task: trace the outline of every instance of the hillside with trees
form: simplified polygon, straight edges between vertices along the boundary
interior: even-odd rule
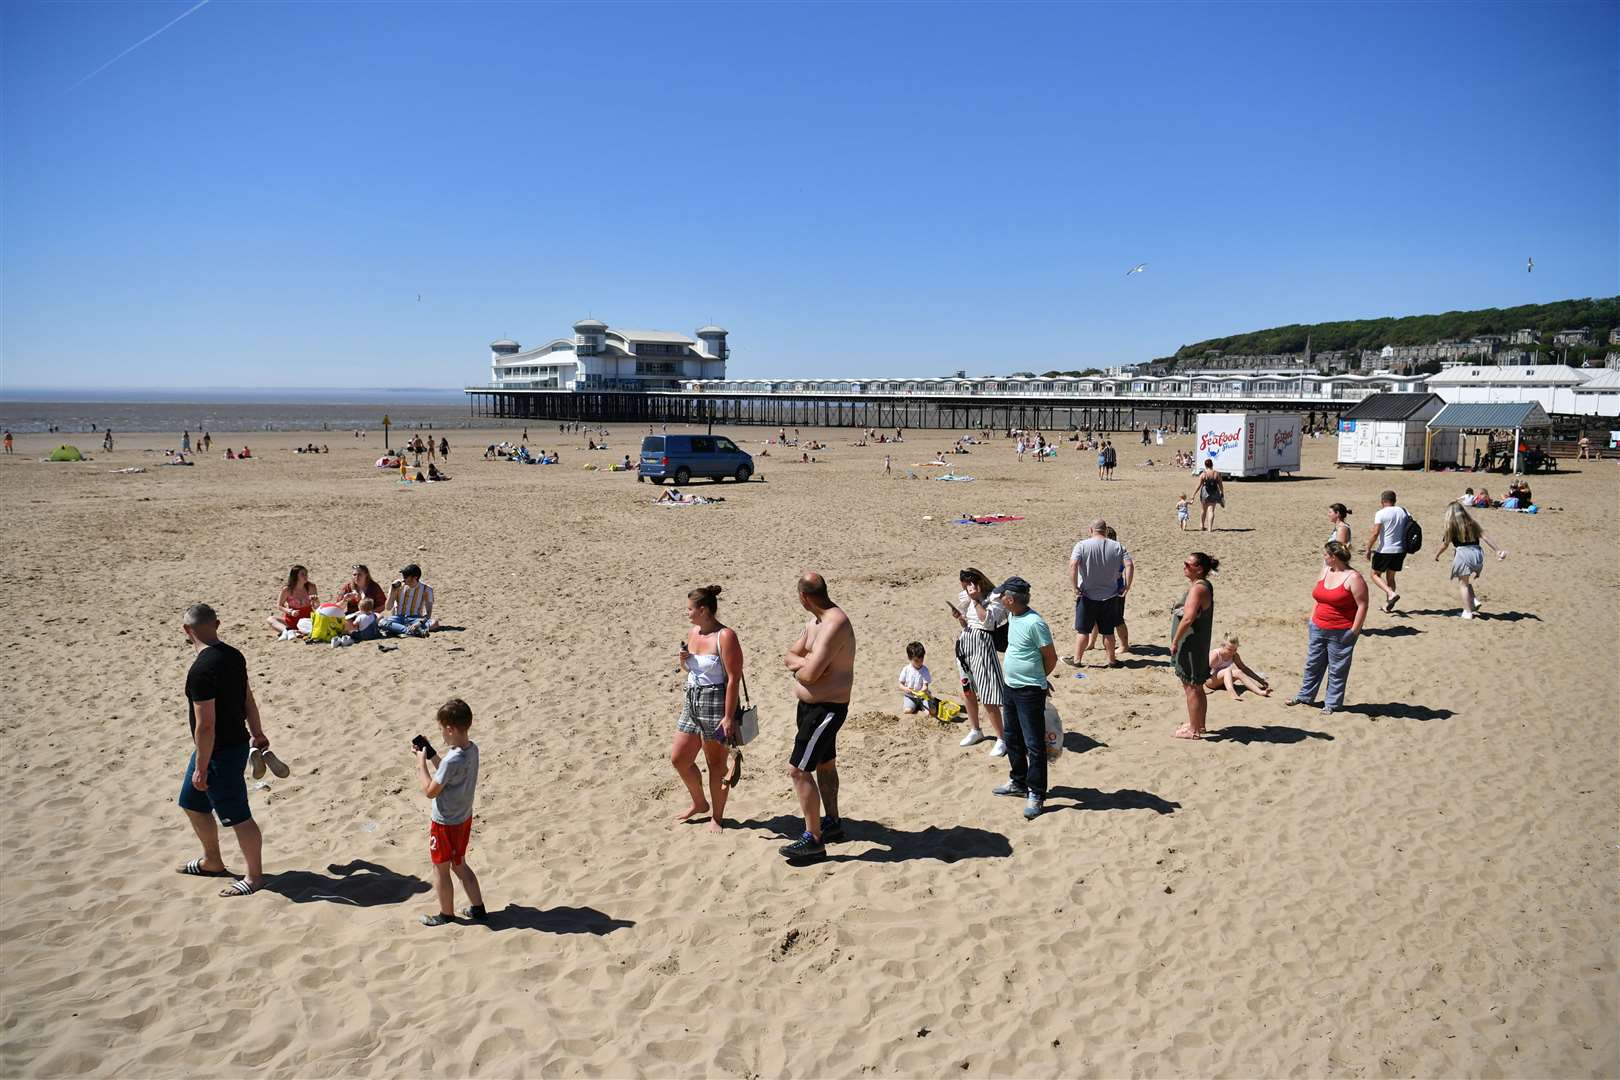
[[[1177,360],[1197,359],[1212,351],[1230,354],[1304,353],[1308,336],[1313,351],[1380,348],[1386,345],[1424,345],[1444,339],[1464,340],[1480,334],[1509,334],[1524,328],[1540,331],[1544,343],[1557,331],[1581,327],[1591,328],[1600,349],[1611,329],[1620,326],[1620,297],[1565,300],[1553,303],[1414,316],[1290,325],[1216,338],[1182,346],[1174,355]]]

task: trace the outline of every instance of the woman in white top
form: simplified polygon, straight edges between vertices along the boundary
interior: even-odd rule
[[[1001,710],[1004,693],[1004,678],[994,642],[994,631],[1008,621],[1005,609],[992,598],[993,585],[982,572],[973,567],[959,572],[959,580],[963,587],[956,600],[948,606],[960,629],[954,650],[970,727],[959,745],[972,746],[987,739],[980,726],[979,705],[983,705],[996,737],[991,756],[1006,755]]]
[[[725,783],[728,745],[739,709],[739,689],[743,672],[743,656],[735,630],[718,623],[717,607],[721,586],[713,585],[690,590],[687,600],[687,615],[691,626],[679,647],[679,669],[686,673],[683,707],[670,754],[670,761],[691,795],[691,807],[676,818],[677,824],[710,814],[709,831],[721,832],[728,789]],[[703,778],[695,760],[701,748],[707,765],[709,798],[705,800]]]
[[[1337,502],[1329,505],[1330,534],[1327,540],[1331,542],[1337,542],[1349,546],[1351,542],[1351,529],[1346,520],[1353,512],[1342,503]]]

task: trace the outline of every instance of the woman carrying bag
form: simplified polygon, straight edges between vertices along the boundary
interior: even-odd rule
[[[687,598],[687,614],[691,627],[679,646],[679,669],[686,673],[683,705],[670,755],[670,761],[690,793],[692,806],[675,820],[680,824],[709,813],[709,831],[721,832],[728,788],[726,773],[728,751],[740,719],[739,699],[744,659],[735,631],[717,621],[717,607],[721,586],[712,585],[691,590]],[[695,760],[701,748],[707,766],[709,798],[704,799],[703,778]],[[740,775],[740,753],[736,765]]]

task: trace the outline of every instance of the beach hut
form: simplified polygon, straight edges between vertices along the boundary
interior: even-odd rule
[[[1337,464],[1370,467],[1415,468],[1424,466],[1427,443],[1427,424],[1446,404],[1437,394],[1425,393],[1382,393],[1369,396],[1340,415]],[[1457,431],[1437,432],[1432,452],[1441,460],[1456,461],[1459,438]]]
[[[53,451],[48,460],[52,462],[75,462],[84,460],[81,451],[75,446],[65,444]]]
[[[1499,431],[1513,430],[1513,473],[1518,474],[1520,463],[1520,441],[1525,430],[1550,431],[1551,421],[1545,410],[1537,402],[1515,402],[1511,403],[1457,403],[1445,405],[1427,424],[1428,441],[1432,444],[1437,434],[1444,432],[1459,434],[1488,434]],[[1426,449],[1424,467],[1428,470],[1433,455]]]

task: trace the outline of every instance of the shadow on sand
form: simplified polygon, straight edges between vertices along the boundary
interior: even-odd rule
[[[542,910],[523,905],[508,904],[505,908],[489,913],[487,921],[481,925],[490,931],[525,930],[561,935],[580,934],[604,936],[618,930],[631,928],[636,925],[634,921],[613,918],[593,908],[587,907],[556,907]]]
[[[1205,741],[1229,741],[1245,745],[1258,743],[1283,745],[1313,740],[1332,741],[1334,737],[1329,733],[1284,726],[1267,725],[1262,727],[1235,725],[1205,732]]]
[[[1131,789],[1104,792],[1093,788],[1077,788],[1061,786],[1053,786],[1048,788],[1045,812],[1050,813],[1065,810],[1107,811],[1124,810],[1150,810],[1161,815],[1169,815],[1181,808],[1181,804],[1167,800],[1153,793]],[[1054,802],[1055,799],[1073,800],[1069,802]]]
[[[402,903],[411,898],[431,891],[430,883],[420,878],[397,873],[381,865],[362,860],[355,860],[346,865],[330,864],[326,874],[305,870],[286,871],[267,876],[265,891],[279,894],[296,903],[329,902],[361,907],[371,907]]]
[[[1542,621],[1539,616],[1533,613],[1514,611],[1493,612],[1481,610],[1476,612],[1475,619],[1482,621],[1493,621],[1516,622],[1525,620]],[[1410,616],[1435,616],[1455,618],[1460,617],[1461,607],[1454,609],[1424,609],[1399,611],[1395,613]]]
[[[1353,713],[1374,718],[1390,718],[1414,720],[1424,722],[1449,718],[1456,714],[1450,709],[1434,709],[1427,706],[1393,702],[1391,703],[1361,703],[1342,706],[1337,712]]]
[[[830,845],[826,862],[899,862],[917,859],[933,859],[947,863],[977,858],[1007,858],[1013,853],[1010,842],[1004,835],[975,827],[959,825],[946,828],[930,827],[913,832],[894,829],[878,823],[845,818],[844,826],[849,839],[846,843],[866,842],[879,845],[857,853],[845,853],[841,844]],[[739,822],[740,827],[765,830],[784,840],[796,839],[803,829],[803,818],[791,815],[780,815],[770,819]]]

